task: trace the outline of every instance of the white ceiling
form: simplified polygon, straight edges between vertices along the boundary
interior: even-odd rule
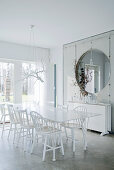
[[[27,44],[30,42],[30,33],[29,26],[34,23],[35,27],[35,41],[38,46],[49,47],[65,44],[69,42],[75,41],[89,36],[107,31],[114,29],[114,0],[0,0],[0,40],[9,41],[18,43]]]

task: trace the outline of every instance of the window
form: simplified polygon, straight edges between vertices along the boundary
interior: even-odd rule
[[[13,102],[13,91],[14,75],[14,64],[10,63],[8,63],[0,62],[0,101],[4,102],[8,101],[6,102]]]
[[[34,102],[38,104],[39,103],[41,104],[43,102],[44,92],[44,83],[37,79],[35,74],[34,74],[37,69],[37,65],[33,64],[25,63],[22,64],[22,70],[23,82],[22,89],[23,87],[22,92],[22,102]],[[38,74],[43,81],[44,79],[44,72],[40,72],[42,69],[43,68],[39,66],[38,68],[39,73]]]

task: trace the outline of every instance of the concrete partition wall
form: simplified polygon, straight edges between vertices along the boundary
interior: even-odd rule
[[[104,89],[100,91],[97,95],[97,98],[98,102],[111,103],[112,109],[112,130],[114,133],[114,46],[114,31],[109,31],[109,32],[98,35],[82,40],[77,41],[72,43],[66,44],[63,46],[64,56],[63,55],[64,61],[64,84],[63,88],[64,92],[63,100],[64,98],[64,103],[66,103],[70,100],[71,101],[78,92],[79,94],[79,89],[77,86],[73,86],[72,81],[73,80],[75,80],[74,72],[73,67],[74,69],[74,60],[78,61],[81,56],[87,51],[91,49],[91,46],[93,49],[97,49],[101,51],[106,54],[110,61],[111,67],[111,73],[109,82],[105,87]],[[70,78],[72,80],[69,80],[69,76]]]
[[[54,84],[50,83],[50,79],[53,83],[53,69],[50,56],[50,49],[46,48],[42,48],[38,47],[35,48],[35,55],[33,55],[34,53],[33,54],[34,47],[32,47],[24,45],[17,44],[13,43],[5,42],[0,41],[0,61],[7,62],[15,63],[14,64],[14,102],[17,103],[21,103],[22,101],[22,81],[20,81],[21,79],[22,63],[25,62],[37,62],[42,60],[44,62],[45,68],[45,80],[44,85],[45,83],[44,94],[44,100],[53,100],[53,93],[52,88],[53,90],[53,85]],[[48,87],[50,88],[47,88]]]

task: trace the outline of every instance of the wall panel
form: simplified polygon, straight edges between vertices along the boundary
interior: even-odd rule
[[[102,52],[106,54],[110,61],[111,65],[111,74],[109,82],[102,91],[97,94],[97,100],[98,102],[111,103],[112,107],[112,130],[114,133],[114,46],[114,31],[109,31],[111,32],[104,33],[100,35],[93,36],[83,40],[81,40],[71,43],[64,45],[64,47],[67,46],[67,50],[65,47],[64,50],[64,89],[64,103],[67,103],[69,99],[70,100],[73,100],[73,96],[75,96],[75,94],[79,92],[79,88],[75,86],[73,87],[71,87],[68,83],[67,78],[68,80],[68,76],[70,76],[74,77],[73,66],[74,66],[73,63],[75,57],[78,62],[78,60],[82,54],[89,50],[90,50],[90,48],[101,50]],[[74,56],[74,52],[75,50],[75,55]],[[108,38],[110,37],[111,39]],[[109,56],[110,54],[110,58]],[[75,49],[74,48],[75,46]],[[67,67],[68,66],[70,67]]]

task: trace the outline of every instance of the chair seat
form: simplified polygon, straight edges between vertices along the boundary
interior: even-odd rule
[[[4,114],[1,116],[9,116],[9,114]]]
[[[37,133],[43,133],[47,134],[54,133],[58,133],[62,131],[60,130],[59,130],[56,128],[49,126],[51,127],[47,126],[45,126],[41,129],[42,130]]]
[[[10,123],[14,124],[20,124],[20,122],[16,120]]]
[[[29,129],[33,129],[34,127],[33,123],[31,123],[28,125],[29,124],[21,125],[22,128]]]
[[[81,128],[81,125],[77,123],[69,122],[65,123],[62,123],[61,125],[66,128]]]

